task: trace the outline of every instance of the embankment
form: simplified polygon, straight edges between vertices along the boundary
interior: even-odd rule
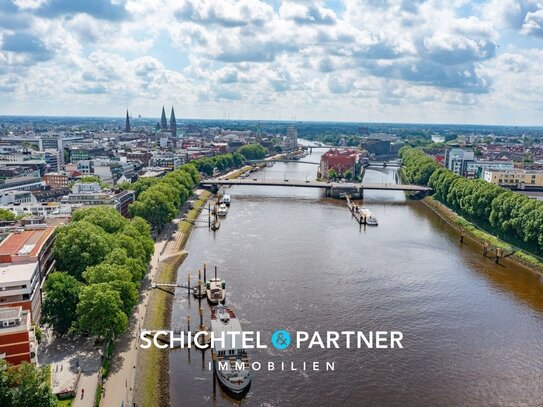
[[[139,407],[169,406],[169,363],[168,350],[162,350],[154,347],[138,352],[138,357],[135,390],[135,399]],[[179,224],[176,239],[172,242],[173,248],[165,253],[165,257],[159,264],[156,279],[156,283],[175,283],[177,279],[177,270],[186,257],[187,253],[184,248],[192,230],[193,223],[198,217],[205,204],[211,195],[209,191],[201,191],[199,198],[195,201],[193,209],[189,210],[184,218]],[[173,295],[165,291],[156,289],[151,291],[143,325],[144,329],[168,329],[170,325]]]
[[[430,208],[450,225],[459,231],[459,236],[463,230],[464,237],[469,239],[483,251],[485,244],[489,247],[488,257],[496,257],[495,249],[499,247],[506,255],[512,253],[514,254],[499,260],[502,264],[512,263],[530,270],[543,274],[543,262],[537,257],[501,240],[485,231],[478,228],[472,223],[460,216],[445,205],[432,197],[426,197],[421,201]]]

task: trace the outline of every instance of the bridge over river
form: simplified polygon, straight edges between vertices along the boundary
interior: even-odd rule
[[[246,163],[250,164],[271,163],[275,163],[279,162],[284,163],[296,163],[301,164],[320,165],[320,161],[310,161],[287,159],[264,159],[260,160],[247,160]],[[401,161],[395,160],[397,161],[370,161],[362,167],[369,168],[383,168],[390,167],[397,168],[401,167]]]
[[[341,197],[347,194],[355,198],[363,198],[364,194],[364,190],[380,190],[401,191],[425,194],[431,190],[431,188],[424,186],[408,184],[378,183],[363,182],[361,183],[350,183],[322,182],[314,180],[282,179],[240,179],[221,179],[217,178],[213,179],[202,180],[200,184],[205,187],[210,187],[216,191],[221,186],[245,185],[254,186],[290,187],[317,188],[325,189],[327,196],[336,197]]]

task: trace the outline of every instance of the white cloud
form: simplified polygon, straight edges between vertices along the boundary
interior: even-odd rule
[[[481,7],[464,0],[343,0],[341,9],[332,9],[323,2],[300,1],[268,2],[261,0],[129,0],[111,3],[107,0],[76,6],[66,1],[17,0],[13,3],[0,0],[0,92],[0,109],[6,113],[107,114],[122,113],[125,107],[145,115],[156,115],[163,103],[177,103],[184,117],[222,117],[230,111],[242,117],[317,119],[440,121],[470,120],[474,123],[493,119],[534,121],[542,113],[539,97],[543,89],[542,48],[524,49],[517,47],[527,35],[536,39],[543,36],[543,13],[540,0],[491,0]],[[465,15],[468,5],[473,15]]]

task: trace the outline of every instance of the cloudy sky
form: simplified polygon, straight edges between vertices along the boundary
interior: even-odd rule
[[[502,124],[543,124],[543,0],[490,0],[486,1],[438,0],[332,0],[325,1],[225,0],[0,0],[0,114],[79,115],[123,116],[126,108],[135,116],[157,117],[163,104],[168,108],[173,104],[179,118],[222,118]]]

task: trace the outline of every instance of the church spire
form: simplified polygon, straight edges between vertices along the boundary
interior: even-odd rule
[[[164,131],[168,130],[168,126],[165,111],[164,107],[163,105],[162,111],[160,125],[162,131]]]
[[[130,119],[128,109],[126,112],[125,130],[126,133],[131,132]]]
[[[170,124],[169,128],[171,132],[173,137],[176,137],[176,132],[177,128],[176,124],[176,120],[173,106],[172,106],[170,118]]]

